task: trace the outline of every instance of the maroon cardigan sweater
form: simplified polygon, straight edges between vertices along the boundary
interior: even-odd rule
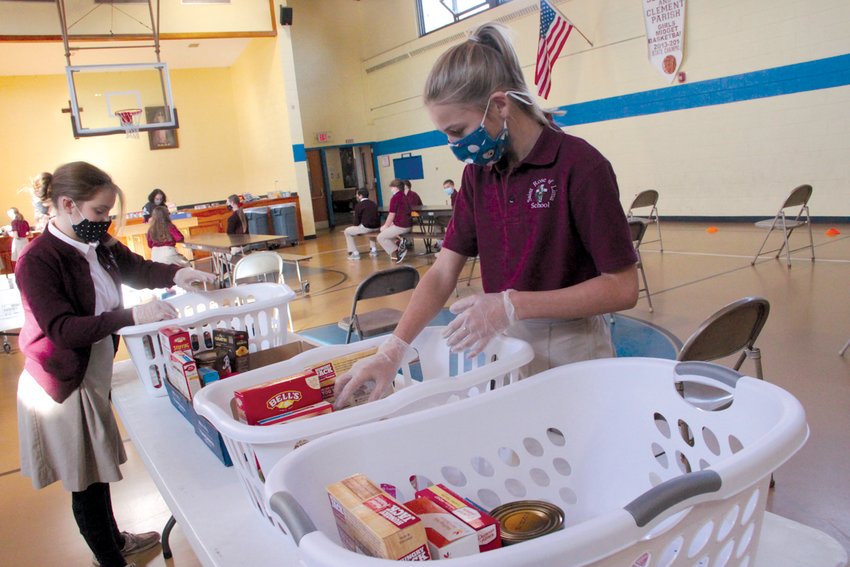
[[[95,290],[87,259],[78,251],[46,230],[43,234],[31,242],[18,261],[15,271],[25,316],[19,339],[19,348],[26,355],[25,368],[57,403],[63,402],[82,382],[88,365],[92,344],[112,334],[116,351],[119,338],[115,333],[120,328],[134,324],[131,308],[121,308],[95,316]],[[134,288],[170,287],[180,266],[147,261],[110,236],[105,236],[96,250],[99,262],[120,288],[122,282]]]

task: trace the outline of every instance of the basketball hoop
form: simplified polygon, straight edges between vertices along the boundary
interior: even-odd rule
[[[120,121],[120,126],[125,132],[127,138],[139,138],[139,126],[142,110],[138,108],[134,108],[132,109],[115,110],[114,114]]]

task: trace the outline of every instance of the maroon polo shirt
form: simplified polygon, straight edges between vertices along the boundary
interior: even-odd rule
[[[529,155],[510,172],[505,170],[505,161],[486,167],[471,165],[465,166],[460,193],[442,246],[467,257],[479,255],[484,291],[489,293],[512,289],[520,291],[541,291],[565,288],[636,263],[637,259],[626,218],[620,203],[616,178],[610,163],[594,148],[583,140],[547,127],[542,132]]]
[[[408,203],[411,209],[424,205],[419,195],[411,189],[411,190],[407,191],[406,195]]]
[[[412,224],[408,202],[402,190],[398,190],[392,197],[390,202],[389,211],[391,213],[395,213],[393,224],[401,228],[410,228]]]

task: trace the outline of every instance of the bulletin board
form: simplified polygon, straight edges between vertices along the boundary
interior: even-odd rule
[[[424,171],[423,167],[422,156],[416,156],[409,154],[403,154],[398,158],[393,159],[394,177],[398,179],[424,179]]]

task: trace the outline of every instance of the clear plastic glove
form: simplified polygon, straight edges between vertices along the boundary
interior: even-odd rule
[[[382,394],[393,381],[402,362],[405,354],[410,345],[395,335],[391,335],[388,339],[382,343],[375,354],[357,361],[348,372],[336,380],[334,392],[335,397],[334,408],[338,409],[345,406],[354,393],[362,386],[370,382],[374,382],[374,388],[369,397],[369,401],[374,401],[380,398]]]
[[[134,323],[138,325],[176,318],[178,314],[175,308],[169,303],[156,299],[152,301],[138,305],[132,308]]]
[[[507,290],[500,293],[479,294],[456,301],[449,310],[457,316],[447,327],[443,334],[447,340],[447,344],[453,352],[469,351],[469,357],[473,357],[482,352],[492,337],[506,330],[512,323],[516,321],[515,310],[509,295],[512,290]]]
[[[174,283],[178,286],[188,291],[195,291],[197,288],[193,288],[193,284],[199,284],[202,289],[204,283],[213,283],[215,280],[215,275],[210,273],[205,272],[191,268],[182,268],[176,272],[174,279]]]

